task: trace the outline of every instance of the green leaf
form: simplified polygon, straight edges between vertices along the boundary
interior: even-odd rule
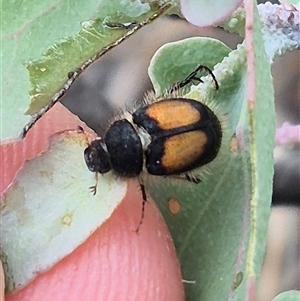
[[[275,56],[281,56],[288,51],[299,49],[300,45],[299,32],[299,14],[298,10],[293,8],[292,5],[285,5],[273,4],[269,2],[258,4],[259,17],[262,25],[260,26],[263,37],[266,53],[270,61],[273,61]],[[245,22],[246,13],[244,7],[239,7],[234,13],[229,16],[226,20],[219,24],[219,26],[232,33],[237,33],[244,38],[245,34]],[[300,1],[296,0],[297,4]]]
[[[154,14],[151,11],[141,17],[134,19],[128,15],[117,11],[115,6],[115,11],[112,15],[102,14],[100,18],[82,23],[82,30],[77,34],[59,41],[49,48],[42,58],[32,62],[27,65],[29,71],[31,86],[34,88],[30,91],[31,105],[29,109],[26,113],[32,115],[48,104],[51,97],[57,92],[57,88],[63,85],[68,79],[68,73],[74,71],[83,64],[86,65],[88,61],[91,57],[90,64],[94,62],[94,56],[98,58],[124,40],[123,36],[128,32],[131,32],[130,29],[112,28],[105,25],[110,22],[114,23],[117,21],[123,23],[136,21],[138,23]],[[67,58],[72,58],[71,60]]]
[[[300,291],[293,290],[291,291],[284,292],[280,294],[273,299],[271,300],[276,301],[299,301],[300,297]]]
[[[216,64],[221,62],[223,58],[229,54],[230,48],[224,44],[217,40],[208,38],[200,38],[192,38],[172,43],[166,44],[160,48],[160,50],[151,60],[148,73],[153,85],[156,94],[161,95],[165,91],[173,84],[181,80],[185,77],[198,65],[202,64],[212,69]]]
[[[2,117],[2,139],[18,137],[23,127],[29,121],[29,116],[24,115],[25,110],[30,114],[34,114],[48,103],[53,95],[61,88],[68,78],[68,73],[73,71],[89,58],[106,46],[121,37],[128,30],[120,29],[111,29],[104,26],[104,22],[119,22],[142,21],[155,12],[158,7],[156,1],[150,5],[146,3],[126,1],[105,1],[101,4],[97,1],[90,1],[86,3],[76,0],[71,3],[67,1],[58,2],[42,0],[37,3],[33,0],[24,2],[15,2],[5,1],[2,6],[2,18],[1,22],[2,32],[2,52],[1,56],[2,62],[2,99],[1,103]],[[28,94],[33,102],[28,110]],[[16,11],[22,11],[18,18],[14,17]],[[30,75],[28,80],[27,66]]]
[[[187,97],[201,101],[211,108],[223,123],[223,141],[219,154],[216,159],[201,170],[193,171],[193,175],[200,176],[202,182],[198,185],[177,180],[168,179],[147,183],[147,187],[155,201],[157,201],[171,231],[182,267],[183,279],[196,282],[193,284],[186,283],[186,292],[189,300],[221,300],[225,300],[234,278],[237,273],[245,268],[239,265],[238,270],[233,267],[238,250],[243,219],[244,205],[245,184],[241,179],[245,178],[243,168],[238,165],[245,155],[240,152],[230,154],[230,141],[235,133],[245,98],[246,65],[244,47],[232,53],[231,59],[219,64],[219,72],[215,70],[214,73],[220,86],[219,90],[215,91],[213,83],[205,81],[210,89],[210,94],[201,93],[204,84],[200,84],[197,91],[190,93]],[[203,43],[204,39],[194,38],[182,42],[189,51],[197,55],[189,57],[189,63],[196,67],[199,63],[209,65],[216,59],[208,57],[222,51],[212,51],[213,47],[225,48],[220,42],[207,40]],[[156,64],[156,58],[167,56],[172,57],[176,54],[176,64],[180,65],[177,60],[182,56],[184,62],[184,56],[177,42],[158,51],[152,61],[153,69],[163,75],[167,67],[164,65],[160,70],[160,65]],[[181,208],[178,214],[173,215],[168,208],[168,203],[171,199],[177,201]],[[175,62],[169,59],[169,68],[172,69]],[[246,174],[250,177],[249,166],[245,166]],[[224,57],[220,56],[218,61],[222,61]],[[205,59],[201,59],[200,55],[205,55]],[[178,68],[177,73],[184,69]],[[181,78],[186,76],[185,71]],[[207,50],[204,45],[209,45]]]
[[[158,204],[172,233],[186,283],[187,300],[229,300],[246,300],[249,293],[247,289],[252,286],[259,275],[264,252],[266,232],[271,196],[273,168],[274,114],[272,84],[269,65],[265,54],[257,16],[256,14],[255,37],[256,95],[251,95],[257,100],[253,109],[247,102],[247,69],[245,47],[241,45],[227,56],[228,48],[219,42],[209,39],[194,38],[166,45],[159,50],[152,59],[149,73],[158,94],[179,79],[185,78],[187,71],[200,64],[211,66],[217,62],[222,62],[215,66],[214,73],[220,86],[217,92],[209,75],[203,79],[204,83],[192,88],[192,92],[185,96],[203,102],[215,112],[222,124],[223,134],[221,149],[216,159],[205,167],[192,171],[193,175],[200,176],[202,182],[198,185],[169,177],[165,179],[156,179],[149,177],[146,184],[147,189]],[[171,75],[166,76],[169,69]],[[174,203],[177,209],[173,210]]]
[[[86,135],[74,132],[66,132],[50,139],[50,145],[46,152],[25,163],[23,167],[16,177],[14,183],[7,192],[2,200],[5,205],[0,212],[1,228],[1,259],[5,267],[6,292],[10,293],[26,285],[40,273],[45,271],[70,253],[81,244],[108,218],[123,198],[127,190],[127,183],[120,179],[116,179],[112,174],[106,174],[107,180],[98,182],[97,188],[102,192],[94,196],[87,187],[95,183],[95,175],[86,168],[83,153],[86,146]]]
[[[58,40],[68,35],[73,35],[81,29],[80,21],[91,19],[98,9],[99,1],[91,1],[83,6],[82,1],[73,1],[71,10],[70,5],[67,1],[58,2],[56,1],[32,1],[20,2],[3,1],[1,10],[2,10],[2,74],[3,78],[2,83],[2,100],[1,104],[2,116],[2,139],[17,137],[25,123],[29,121],[29,116],[25,116],[24,113],[29,103],[28,94],[30,89],[27,70],[23,63],[38,59],[47,48]],[[15,11],[23,11],[16,19]],[[13,117],[14,122],[11,121]]]
[[[218,25],[226,30],[231,33],[237,33],[242,37],[244,37],[245,33],[245,11],[243,7],[241,7],[239,8],[225,20]]]

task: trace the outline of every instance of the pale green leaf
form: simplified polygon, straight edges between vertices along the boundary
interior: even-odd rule
[[[293,291],[287,291],[280,294],[273,299],[271,300],[274,301],[299,301],[300,299],[300,291],[296,290],[291,290]]]
[[[29,114],[34,114],[48,103],[53,95],[61,88],[68,78],[68,73],[73,71],[89,58],[104,47],[120,38],[127,30],[111,29],[104,26],[108,22],[120,22],[141,21],[152,15],[157,7],[154,1],[151,6],[136,0],[133,5],[130,1],[94,1],[84,2],[76,0],[71,2],[67,1],[56,2],[43,0],[38,2],[31,0],[24,2],[18,2],[4,1],[1,8],[2,14],[1,24],[2,42],[1,52],[2,72],[2,79],[1,107],[2,117],[1,140],[18,137],[24,125],[29,121],[30,117],[24,115],[26,110]],[[32,100],[31,108],[27,107]]]
[[[272,83],[269,64],[265,54],[257,16],[254,31],[255,48],[256,90],[254,109],[247,104],[247,84],[246,53],[243,45],[232,51],[213,71],[221,87],[216,91],[210,76],[203,79],[204,83],[192,88],[192,92],[186,96],[203,102],[212,109],[222,122],[223,134],[222,145],[217,158],[206,166],[192,172],[193,175],[200,176],[202,182],[198,185],[171,178],[155,180],[151,178],[147,181],[147,188],[158,204],[171,230],[186,282],[186,292],[188,300],[247,300],[248,290],[259,276],[264,252],[266,232],[271,198],[273,169],[274,114]],[[152,60],[149,72],[158,94],[180,77],[184,78],[188,73],[183,65],[194,66],[204,64],[209,66],[217,61],[221,61],[224,55],[223,51],[224,45],[208,39],[204,44],[203,39],[194,38],[166,45],[159,50]],[[180,210],[173,215],[169,207],[171,203],[177,202]],[[171,70],[170,82],[168,82],[167,70]]]

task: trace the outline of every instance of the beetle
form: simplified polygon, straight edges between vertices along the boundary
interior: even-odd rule
[[[147,198],[144,185],[141,176],[143,172],[158,176],[175,176],[199,184],[199,179],[189,176],[189,172],[214,160],[218,153],[222,139],[222,131],[220,121],[210,108],[197,100],[186,98],[176,95],[176,91],[184,87],[194,80],[202,81],[196,74],[203,69],[208,71],[213,78],[217,91],[219,87],[214,75],[208,67],[200,65],[182,81],[175,84],[162,97],[156,98],[153,93],[146,96],[147,105],[140,107],[126,118],[122,118],[113,122],[108,129],[103,138],[98,137],[90,143],[84,152],[85,161],[90,171],[97,173],[104,174],[112,170],[117,175],[124,178],[139,178],[143,201],[141,221],[137,229],[137,233],[144,217],[144,208]],[[95,185],[90,187],[94,194],[96,193],[97,181]]]

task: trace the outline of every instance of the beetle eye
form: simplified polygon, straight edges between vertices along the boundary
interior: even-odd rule
[[[102,140],[98,139],[91,142],[91,144],[85,149],[84,154],[84,158],[88,168],[91,172],[98,172],[102,174],[106,173],[111,170],[111,166],[109,160],[107,150],[106,150],[104,142]]]

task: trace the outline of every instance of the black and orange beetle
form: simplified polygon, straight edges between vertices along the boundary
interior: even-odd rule
[[[157,99],[153,96],[146,96],[146,100],[149,104],[136,110],[127,118],[121,119],[112,123],[103,138],[98,138],[90,143],[84,152],[85,161],[90,171],[103,174],[112,170],[119,176],[127,178],[139,177],[143,200],[142,218],[143,220],[144,205],[147,199],[144,186],[140,178],[141,172],[146,172],[152,175],[163,176],[177,176],[197,183],[198,179],[189,176],[187,172],[213,161],[218,153],[221,144],[222,134],[220,122],[213,112],[204,104],[196,100],[180,97],[176,97],[174,92],[196,79],[202,81],[196,76],[200,69],[204,69],[208,71],[215,81],[216,89],[218,89],[218,84],[212,72],[208,67],[200,65],[184,80],[172,86],[163,97]],[[91,187],[96,194],[96,185]]]

